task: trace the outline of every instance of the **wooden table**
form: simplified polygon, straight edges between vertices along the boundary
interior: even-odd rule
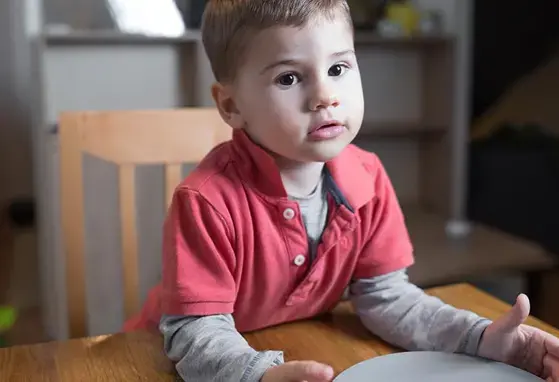
[[[156,335],[140,332],[48,343],[0,349],[0,381],[56,381],[64,382],[87,381],[175,381],[176,377],[171,364],[162,353],[162,339]],[[347,303],[343,303],[331,314],[312,320],[283,325],[246,335],[247,340],[257,349],[283,349],[287,360],[312,359],[332,365],[338,373],[363,360],[380,355],[398,351],[368,333]],[[429,289],[428,292],[457,307],[471,310],[493,320],[508,310],[508,305],[466,284]],[[531,317],[528,323],[559,336],[558,330]]]

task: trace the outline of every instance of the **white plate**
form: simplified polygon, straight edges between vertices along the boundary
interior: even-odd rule
[[[463,355],[438,352],[424,351],[426,352],[405,352],[376,357],[358,364],[344,371],[333,382],[406,382],[411,381],[424,382],[500,382],[542,382],[542,379],[520,369],[502,363],[494,362],[480,358]]]

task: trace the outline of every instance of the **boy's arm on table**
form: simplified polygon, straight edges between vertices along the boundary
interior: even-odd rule
[[[363,211],[362,224],[367,224],[368,239],[363,248],[353,276],[354,281],[350,287],[353,303],[364,325],[372,332],[388,342],[407,350],[432,350],[476,354],[481,335],[490,322],[471,312],[457,309],[428,294],[408,281],[406,269],[414,263],[412,243],[407,229],[405,219],[392,184],[380,160],[375,156],[373,181],[375,186],[375,197],[372,212]]]
[[[271,351],[259,352],[253,349],[236,329],[232,315],[195,316],[164,316],[161,321],[160,328],[164,338],[164,346],[166,354],[176,365],[176,369],[182,379],[202,382],[207,381],[225,381],[258,382],[269,368],[283,363],[283,353],[278,351]]]
[[[457,309],[432,296],[427,295],[423,290],[408,281],[406,270],[401,270],[381,276],[365,279],[359,279],[350,285],[351,300],[364,325],[373,333],[390,343],[407,350],[430,350],[462,353],[476,356],[481,337],[485,329],[491,322],[469,311]]]
[[[163,334],[165,350],[169,358],[176,363],[176,370],[183,379],[190,381],[229,381],[258,382],[269,367],[283,362],[282,352],[258,352],[250,347],[246,341],[236,329],[232,314],[236,293],[235,281],[233,275],[236,265],[235,236],[232,231],[230,220],[197,191],[179,187],[175,192],[164,226],[162,274],[163,296],[162,306],[163,316],[160,321],[160,330]]]

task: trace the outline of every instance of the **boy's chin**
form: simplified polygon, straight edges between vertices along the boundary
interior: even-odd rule
[[[339,145],[325,145],[317,148],[312,152],[311,156],[310,161],[321,162],[327,162],[335,158],[344,150],[347,145],[343,145],[337,144]]]

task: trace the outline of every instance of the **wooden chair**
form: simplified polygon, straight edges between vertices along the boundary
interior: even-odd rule
[[[129,317],[139,310],[139,296],[138,255],[135,198],[135,166],[149,164],[161,164],[165,166],[165,183],[166,205],[170,203],[174,190],[181,180],[181,164],[199,162],[214,146],[231,138],[231,129],[222,120],[215,108],[191,108],[185,109],[151,111],[69,112],[61,114],[59,122],[60,163],[63,246],[65,258],[69,331],[70,338],[87,336],[85,272],[84,194],[82,156],[86,153],[115,164],[119,169],[119,196],[121,229],[125,316]]]

